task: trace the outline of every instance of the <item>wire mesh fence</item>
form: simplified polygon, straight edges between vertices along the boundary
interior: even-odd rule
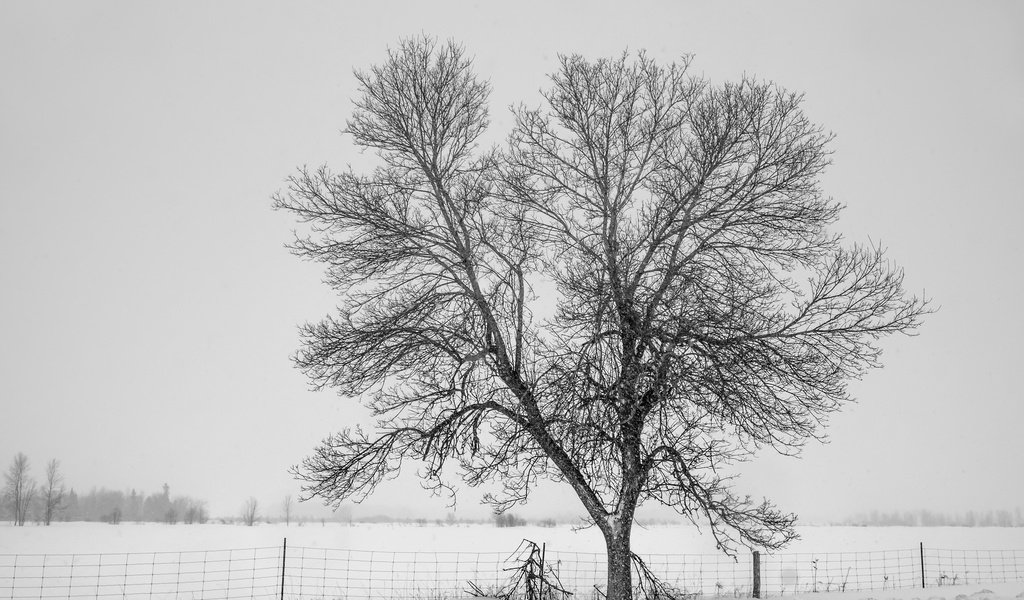
[[[783,595],[792,593],[879,590],[920,587],[920,554],[918,549],[861,552],[815,553],[787,553],[761,556],[761,587],[765,595]]]
[[[1024,580],[1024,550],[971,550],[925,549],[923,553],[927,586],[934,586],[997,582],[1019,581]]]
[[[104,554],[38,554],[0,555],[0,600],[96,598],[199,599],[250,599],[441,600],[470,597],[471,592],[496,594],[507,588],[523,556],[516,553],[478,552],[366,551],[287,546],[287,542],[277,547],[201,551]],[[719,554],[660,554],[639,556],[648,570],[676,596],[771,597],[796,593],[879,590],[965,584],[1024,581],[1024,550],[953,550],[920,548],[866,552],[742,554],[734,558]],[[549,549],[544,553],[545,568],[575,598],[601,598],[606,583],[607,565],[604,553],[566,552]]]
[[[230,599],[279,597],[282,546],[258,548],[200,551],[106,554],[38,554],[0,555],[0,599],[145,598],[213,598]]]
[[[650,571],[667,587],[681,595],[709,595],[739,597],[749,597],[751,593],[752,558],[748,553],[734,558],[721,554],[645,554],[638,556]],[[597,590],[603,590],[607,582],[607,559],[604,553],[561,552],[549,550],[546,557],[547,562],[565,588],[580,596]]]
[[[468,582],[474,582],[484,590],[494,590],[501,582],[508,555],[500,553],[462,552],[401,552],[344,550],[301,547],[289,547],[284,572],[284,598],[347,598],[430,599],[468,596],[467,589]]]

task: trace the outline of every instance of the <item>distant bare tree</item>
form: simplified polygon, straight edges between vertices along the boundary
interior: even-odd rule
[[[117,525],[121,523],[123,512],[120,506],[116,506],[110,513],[103,515],[102,520],[112,525]]]
[[[185,499],[186,506],[183,520],[185,524],[204,524],[207,520],[206,503],[201,500],[196,500],[189,498]]]
[[[258,511],[258,502],[254,497],[250,497],[246,502],[242,510],[242,522],[247,526],[253,526],[259,518]]]
[[[28,512],[36,493],[36,483],[28,476],[29,464],[27,456],[19,452],[13,459],[8,471],[5,475],[5,483],[4,498],[12,512],[14,526],[24,526]]]
[[[285,520],[286,526],[290,525],[290,521],[292,513],[293,505],[293,500],[291,495],[286,495],[283,502],[283,515]]]
[[[47,465],[45,487],[42,494],[43,521],[46,526],[50,525],[54,517],[56,512],[62,509],[65,492],[65,488],[63,484],[63,477],[59,470],[59,461],[56,459],[51,459]]]
[[[307,494],[334,504],[364,498],[411,457],[425,461],[424,484],[438,492],[453,489],[443,475],[457,461],[469,486],[494,481],[501,489],[487,498],[500,511],[524,501],[540,477],[567,483],[605,538],[608,564],[607,599],[624,600],[632,594],[631,531],[638,505],[650,501],[668,505],[708,531],[727,552],[738,543],[776,550],[794,537],[794,516],[735,492],[721,468],[765,447],[795,455],[807,440],[821,439],[827,418],[851,400],[846,384],[879,364],[879,338],[915,331],[928,303],[903,292],[903,272],[889,262],[881,248],[845,245],[830,229],[841,207],[819,190],[818,179],[830,161],[830,136],[803,115],[800,96],[752,78],[715,85],[689,73],[689,59],[663,67],[644,55],[590,61],[578,56],[562,57],[540,109],[515,109],[515,126],[503,151],[478,149],[488,122],[489,84],[476,77],[461,47],[421,38],[402,41],[381,64],[355,74],[361,86],[347,131],[358,146],[376,151],[383,164],[370,174],[301,170],[275,202],[312,226],[292,244],[295,254],[326,264],[326,281],[340,296],[340,314],[303,327],[304,345],[295,359],[317,388],[333,387],[345,397],[361,397],[378,418],[377,431],[345,430],[332,436],[295,470]],[[552,315],[534,319],[536,283],[553,282]]]

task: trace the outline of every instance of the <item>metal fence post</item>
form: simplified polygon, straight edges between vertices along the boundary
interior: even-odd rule
[[[544,599],[543,592],[545,573],[544,571],[545,567],[545,562],[546,542],[542,544],[540,555],[540,572],[539,589],[538,598],[542,600]]]
[[[280,600],[284,600],[285,578],[286,561],[287,547],[287,538],[284,538],[283,541],[282,553],[281,574]]]
[[[752,594],[753,598],[761,598],[761,588],[760,565],[760,551],[753,551],[753,571]]]
[[[925,558],[924,553],[923,542],[920,542],[920,549],[921,571],[921,581],[922,589],[926,588],[925,569]]]

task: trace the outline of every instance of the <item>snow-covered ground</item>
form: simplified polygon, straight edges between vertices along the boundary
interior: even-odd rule
[[[923,589],[915,588],[888,591],[866,592],[827,592],[794,594],[785,596],[789,600],[859,600],[863,599],[882,600],[1003,600],[1024,598],[1024,582],[1007,583],[977,584],[961,586],[949,586]]]
[[[161,552],[278,546],[287,537],[289,546],[339,549],[395,551],[404,550],[458,552],[512,552],[523,538],[547,544],[548,548],[570,552],[603,552],[603,540],[595,528],[576,530],[571,525],[496,528],[488,524],[463,524],[451,525],[307,523],[303,525],[261,524],[251,527],[215,524],[197,525],[169,525],[154,523],[122,523],[118,525],[80,522],[56,523],[49,527],[30,524],[17,528],[4,521],[0,525],[0,554]],[[926,548],[976,550],[1024,550],[1024,528],[898,527],[848,527],[806,526],[797,528],[801,538],[781,552],[788,553],[828,553],[915,549],[922,543]],[[634,527],[633,550],[642,554],[715,554],[715,545],[710,536],[686,524]]]
[[[496,528],[489,525],[340,524],[327,522],[299,525],[198,525],[59,523],[49,527],[0,525],[0,598],[37,597],[47,591],[66,597],[107,595],[198,598],[273,597],[280,583],[280,566],[287,554],[286,585],[287,597],[418,598],[431,589],[447,590],[443,596],[464,596],[467,581],[499,586],[506,577],[507,560],[524,538],[545,545],[548,564],[558,571],[564,583],[583,593],[604,582],[603,540],[595,529],[576,530],[569,526]],[[821,600],[1000,600],[1024,598],[1024,528],[919,528],[801,527],[801,539],[782,552],[761,557],[763,596]],[[713,541],[685,524],[636,527],[633,539],[634,551],[643,556],[653,571],[680,591],[713,596],[742,597],[751,595],[752,554],[744,550],[733,559],[716,552]],[[925,589],[921,589],[921,543],[925,549]]]

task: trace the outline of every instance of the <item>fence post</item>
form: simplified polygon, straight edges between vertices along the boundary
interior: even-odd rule
[[[543,594],[543,590],[545,575],[545,570],[544,566],[545,562],[546,542],[543,542],[542,544],[540,556],[540,574],[539,589],[538,598],[541,600],[544,598]]]
[[[284,600],[285,578],[286,559],[287,549],[287,538],[284,538],[283,541],[282,553],[281,574],[280,600]]]
[[[921,571],[921,581],[922,589],[926,588],[925,569],[925,560],[924,553],[923,542],[920,542],[920,549]]]
[[[753,598],[761,598],[760,555],[760,551],[753,551],[753,573],[752,594]]]

